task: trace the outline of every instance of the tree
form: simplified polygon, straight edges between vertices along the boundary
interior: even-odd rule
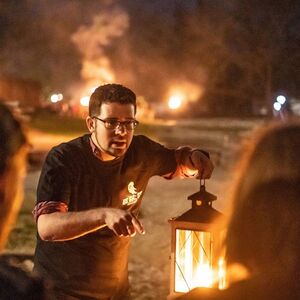
[[[244,115],[256,113],[264,106],[268,108],[268,113],[272,112],[272,101],[276,91],[284,90],[291,95],[295,96],[300,94],[299,87],[295,82],[299,82],[300,78],[297,74],[297,64],[299,67],[299,53],[300,9],[298,1],[292,0],[281,2],[275,2],[266,0],[258,1],[242,1],[238,0],[226,1],[204,1],[197,1],[197,9],[189,16],[185,16],[188,20],[185,30],[187,45],[186,55],[184,61],[189,65],[194,65],[194,69],[204,69],[207,78],[204,99],[210,108],[211,113],[215,114]]]

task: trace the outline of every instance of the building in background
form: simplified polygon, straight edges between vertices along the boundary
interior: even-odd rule
[[[42,87],[40,83],[36,81],[25,79],[16,78],[12,77],[0,76],[0,101],[6,103],[6,104],[15,108],[17,107],[25,111],[31,111],[41,106],[42,102]]]

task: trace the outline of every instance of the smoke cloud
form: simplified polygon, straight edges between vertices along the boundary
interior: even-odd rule
[[[111,66],[110,60],[105,51],[113,42],[117,38],[123,35],[129,26],[129,18],[127,13],[119,7],[115,7],[101,11],[102,12],[93,17],[92,25],[86,26],[80,26],[78,30],[71,36],[71,40],[75,44],[82,56],[82,62],[81,77],[89,87],[95,86],[107,82],[112,82],[115,80],[115,76]]]

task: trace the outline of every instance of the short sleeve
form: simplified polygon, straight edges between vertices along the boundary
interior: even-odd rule
[[[37,203],[46,201],[50,201],[65,202],[68,206],[71,192],[71,178],[72,180],[70,162],[69,164],[66,155],[62,152],[54,148],[49,153],[47,156],[43,166],[39,180],[37,191]]]
[[[140,144],[139,146],[145,154],[147,156],[143,159],[146,159],[148,164],[147,168],[151,169],[152,176],[155,175],[163,176],[165,177],[172,173],[176,171],[177,165],[175,157],[175,149],[170,149],[144,136],[140,136]]]

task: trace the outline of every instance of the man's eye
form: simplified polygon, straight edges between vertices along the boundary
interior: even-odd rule
[[[118,126],[119,122],[116,120],[107,120],[106,122],[107,126],[112,127]]]

